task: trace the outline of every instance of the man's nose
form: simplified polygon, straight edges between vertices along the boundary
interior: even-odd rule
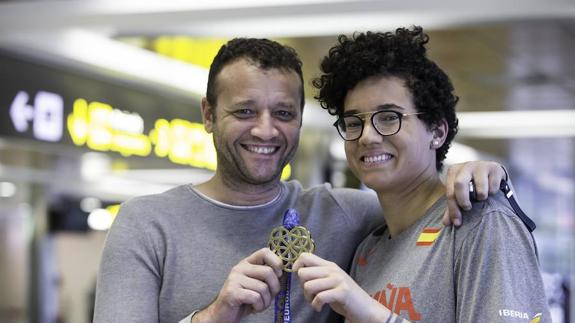
[[[273,138],[279,135],[279,132],[275,124],[275,120],[271,115],[269,111],[265,111],[258,116],[256,125],[252,128],[251,133],[254,136],[259,138],[263,140],[268,140]]]

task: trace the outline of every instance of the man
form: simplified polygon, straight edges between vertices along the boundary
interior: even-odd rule
[[[236,322],[241,319],[251,322],[271,322],[273,318],[273,299],[280,289],[281,260],[265,247],[270,231],[281,224],[283,213],[289,208],[297,209],[301,217],[301,224],[311,231],[317,247],[315,252],[321,257],[348,269],[357,245],[381,217],[377,200],[371,194],[349,189],[333,189],[328,184],[304,190],[297,181],[280,182],[281,170],[293,157],[298,145],[304,99],[301,62],[293,50],[268,39],[234,39],[220,49],[210,69],[206,98],[202,99],[202,113],[206,130],[212,133],[218,157],[218,168],[210,181],[196,185],[183,185],[162,194],[132,199],[124,204],[108,236],[99,273],[94,322]],[[458,166],[449,172],[448,184],[452,201],[457,196],[463,206],[469,205],[467,183],[473,177],[480,197],[486,197],[490,189],[495,192],[504,173],[497,163],[477,162]],[[298,284],[292,284],[291,305],[294,322],[334,322],[339,318],[327,308],[317,314],[306,302]]]

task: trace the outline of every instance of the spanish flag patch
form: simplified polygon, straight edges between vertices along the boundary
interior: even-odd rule
[[[530,323],[538,323],[540,321],[542,314],[543,313],[537,313],[530,321]]]
[[[428,246],[432,245],[439,235],[441,230],[441,227],[435,228],[431,227],[430,227],[423,229],[416,243],[417,246]]]

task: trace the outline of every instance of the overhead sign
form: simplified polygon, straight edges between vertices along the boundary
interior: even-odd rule
[[[22,90],[17,92],[10,105],[9,114],[14,129],[21,134],[31,134],[34,139],[49,142],[60,142],[65,134],[77,146],[84,146],[92,150],[106,152],[115,152],[125,156],[155,157],[166,158],[175,163],[216,170],[216,155],[211,134],[206,133],[202,124],[178,118],[170,120],[160,118],[149,120],[152,126],[148,131],[144,119],[139,113],[116,109],[109,104],[97,101],[90,102],[83,98],[74,99],[71,113],[65,114],[64,100],[61,94],[43,91],[32,94]]]
[[[215,149],[210,135],[205,132],[201,120],[199,102],[191,97],[173,96],[150,89],[140,89],[120,83],[116,79],[102,80],[78,75],[72,72],[29,63],[0,53],[0,135],[8,138],[16,137],[53,144],[78,146],[96,151],[116,153],[126,157],[132,156],[165,158],[174,163],[212,169],[216,167]]]
[[[27,132],[29,128],[29,124],[33,123],[33,134],[36,139],[47,141],[56,142],[62,139],[63,129],[62,124],[63,108],[63,100],[61,96],[57,94],[48,92],[38,92],[32,105],[29,104],[29,95],[24,91],[19,91],[10,106],[10,116],[16,130],[21,133]]]
[[[165,93],[131,87],[121,83],[113,83],[111,79],[104,81],[77,75],[71,72],[25,62],[0,53],[0,136],[24,138],[53,145],[71,145],[95,151],[115,153],[125,157],[155,157],[168,160],[172,163],[215,170],[216,166],[216,155],[211,134],[206,133],[202,124],[199,102],[191,97],[169,96]],[[284,179],[290,176],[289,164],[282,175]]]

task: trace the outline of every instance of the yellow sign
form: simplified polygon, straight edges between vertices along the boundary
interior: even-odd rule
[[[209,68],[215,56],[219,50],[229,40],[221,38],[190,37],[185,35],[165,35],[167,36],[149,37],[118,37],[116,40],[138,47],[155,52],[161,55],[180,61],[207,68]]]
[[[151,49],[160,54],[185,62],[204,67],[209,68],[213,59],[221,47],[226,43],[226,39],[193,38],[185,36],[162,36],[156,38],[151,41]]]
[[[212,136],[205,131],[202,124],[180,119],[173,119],[169,121],[165,119],[157,119],[154,123],[154,127],[148,134],[144,133],[144,120],[139,114],[115,109],[110,105],[96,101],[88,102],[84,99],[80,98],[74,102],[73,111],[67,118],[67,128],[73,142],[77,146],[86,146],[92,150],[105,152],[110,151],[119,153],[124,156],[137,156],[146,157],[152,155],[162,158],[167,158],[173,163],[208,169],[214,171],[217,165],[216,151],[213,145]],[[282,179],[288,179],[291,175],[291,168],[288,164],[282,171]]]

